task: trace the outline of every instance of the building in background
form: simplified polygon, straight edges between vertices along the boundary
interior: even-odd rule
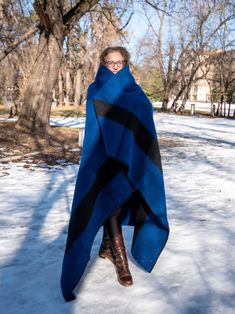
[[[230,50],[226,51],[220,50],[214,50],[206,53],[203,59],[202,64],[197,73],[196,78],[192,84],[189,95],[189,101],[208,102],[214,101],[229,102],[234,102],[235,92],[235,50]]]

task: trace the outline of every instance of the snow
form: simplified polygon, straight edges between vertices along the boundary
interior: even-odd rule
[[[161,150],[165,180],[169,220],[171,231],[169,240],[152,273],[148,274],[137,266],[130,254],[132,228],[123,227],[129,262],[135,285],[131,287],[123,287],[117,282],[114,267],[110,262],[97,257],[102,232],[98,233],[93,246],[90,262],[83,277],[76,290],[77,299],[66,304],[61,295],[59,282],[70,209],[78,166],[70,164],[45,167],[33,166],[26,169],[23,162],[17,163],[0,164],[0,313],[9,314],[70,314],[74,313],[85,314],[117,313],[126,314],[172,314],[231,314],[235,312],[235,179],[235,160],[234,156],[235,136],[235,120],[203,118],[170,115],[161,113],[155,116],[159,138],[167,136],[173,141],[175,145],[167,145],[163,142]],[[78,127],[85,120],[67,119],[53,119],[56,124]]]
[[[194,107],[195,112],[198,112],[211,113],[213,109],[216,111],[218,107],[218,104],[216,103],[207,102],[203,101],[190,101],[188,100],[185,105],[185,110],[191,111],[192,109],[192,104]],[[230,110],[229,115],[231,117],[233,117],[235,110],[235,103],[229,105],[227,102],[225,105],[225,110],[224,107],[224,103],[222,108],[223,116],[225,112],[225,115],[228,116],[228,111]],[[162,106],[162,102],[156,101],[154,101],[153,104],[154,108],[156,108],[160,109]],[[173,104],[174,99],[172,98],[169,102],[167,106],[168,109],[170,109],[172,104]],[[180,100],[176,103],[178,104],[177,107],[183,102]]]
[[[60,118],[55,117],[50,119],[50,124],[53,126],[58,126],[56,127],[63,126],[75,128],[81,128],[85,126],[85,118],[83,117],[79,117],[75,119],[76,118],[66,117],[58,117]]]

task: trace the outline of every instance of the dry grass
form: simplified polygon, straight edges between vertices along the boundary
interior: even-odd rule
[[[51,110],[51,115],[52,117],[56,116],[71,117],[81,117],[85,116],[85,106],[84,104],[78,107],[70,106],[63,106],[55,107],[53,106]],[[9,117],[10,113],[10,106],[9,108],[0,104],[0,117],[5,117],[3,118]]]

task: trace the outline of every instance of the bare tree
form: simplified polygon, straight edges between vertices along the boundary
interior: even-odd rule
[[[0,79],[1,83],[0,90],[0,98],[11,103],[18,103],[23,93],[22,92],[25,88],[29,72],[29,68],[32,64],[32,58],[34,55],[34,40],[28,40],[27,45],[23,44],[13,51],[13,52],[1,61],[0,66]],[[0,6],[1,16],[2,17],[0,25],[0,51],[6,51],[8,47],[12,45],[16,38],[20,38],[23,33],[27,32],[32,24],[33,26],[32,17],[26,9],[26,7],[23,8],[20,0],[9,0],[7,1],[2,1]],[[27,16],[24,16],[25,12]],[[14,90],[14,92],[9,92]]]
[[[219,49],[214,50],[214,51],[210,61],[210,75],[206,78],[211,87],[212,93],[214,97],[213,101],[217,100],[218,104],[216,112],[216,115],[219,116],[225,115],[226,109],[226,103],[230,103],[232,101],[233,93],[235,93],[235,89],[234,85],[235,81],[235,50],[233,49],[227,50]],[[224,112],[222,111],[224,106]]]
[[[162,10],[159,10],[159,1],[155,6],[154,1],[151,1],[151,6],[155,11],[158,18],[158,26],[157,30],[152,21],[149,22],[156,36],[157,44],[156,57],[158,61],[161,73],[164,90],[164,95],[162,107],[163,111],[167,109],[167,105],[172,94],[176,95],[171,108],[175,110],[180,110],[180,106],[176,106],[177,101],[183,97],[184,99],[182,106],[184,106],[193,82],[197,81],[201,78],[198,74],[199,69],[205,64],[205,52],[211,47],[211,43],[220,29],[225,23],[234,19],[234,11],[227,11],[223,19],[218,19],[219,14],[224,7],[226,1],[213,1],[209,0],[205,1],[198,0],[190,1],[182,1],[175,6],[170,6],[171,12],[167,9],[172,1],[164,0]],[[145,1],[149,4],[150,1]]]
[[[213,83],[213,87],[217,89],[219,93],[218,98],[218,105],[216,113],[219,116],[223,115],[222,107],[224,106],[224,114],[225,116],[225,111],[227,99],[231,93],[233,93],[232,89],[235,79],[235,50],[233,49],[234,45],[234,40],[233,36],[234,34],[234,30],[233,26],[226,22],[221,28],[219,34],[218,32],[218,37],[219,49],[216,49],[212,59],[213,71],[213,75],[211,78],[211,82]],[[222,20],[226,14],[226,10],[224,7],[221,13],[220,18]]]
[[[110,27],[120,34],[124,32],[125,25],[127,25],[131,14],[123,26],[119,19],[124,19],[128,1],[84,0],[77,1],[57,0],[48,1],[44,0],[35,0],[33,5],[36,14],[33,15],[33,22],[30,27],[27,23],[27,31],[23,32],[20,26],[18,35],[6,41],[5,45],[1,46],[0,61],[3,60],[25,40],[34,34],[39,30],[39,37],[36,55],[31,74],[25,93],[22,109],[16,126],[27,128],[33,131],[43,131],[47,129],[49,125],[49,118],[53,91],[58,78],[63,58],[64,50],[64,39],[66,38],[67,45],[66,64],[60,73],[60,78],[58,86],[63,90],[63,80],[65,81],[66,93],[68,103],[74,96],[74,91],[73,86],[76,82],[77,93],[76,94],[76,102],[80,102],[81,96],[81,92],[79,92],[79,84],[83,83],[81,71],[86,62],[90,68],[89,73],[94,73],[98,61],[97,54],[95,55],[93,51],[97,51],[106,45],[111,40],[104,41],[110,33]],[[96,14],[98,23],[94,23],[92,26],[95,36],[86,39],[84,44],[80,45],[78,62],[76,68],[76,74],[74,73],[73,53],[70,48],[70,34],[81,18],[89,11],[94,20]],[[10,0],[12,4],[20,6],[21,14],[25,13],[24,12],[26,4],[30,6],[30,2],[22,0]],[[80,31],[75,35],[82,36]],[[9,35],[15,35],[10,30]],[[0,10],[3,7],[1,2]],[[101,5],[97,4],[101,1]],[[39,23],[35,17],[37,16]],[[63,72],[67,72],[65,76]]]
[[[40,20],[40,34],[36,58],[28,87],[27,87],[21,113],[17,123],[18,127],[25,127],[33,131],[44,131],[48,128],[52,97],[52,93],[56,83],[63,56],[63,44],[66,33],[75,21],[78,20],[98,2],[97,0],[83,1],[82,0],[76,3],[68,12],[64,14],[63,7],[64,1],[60,0],[42,1],[38,0],[34,2],[34,7]]]

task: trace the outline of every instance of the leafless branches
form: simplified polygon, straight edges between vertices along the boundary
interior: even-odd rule
[[[209,0],[203,1],[199,0],[189,1],[181,1],[171,12],[167,11],[167,6],[171,1],[164,0],[162,1],[146,1],[146,2],[155,13],[155,19],[147,17],[150,27],[155,35],[156,41],[156,55],[164,89],[163,94],[163,110],[166,110],[170,97],[175,97],[172,107],[176,108],[176,103],[182,95],[188,95],[192,84],[196,82],[202,77],[202,73],[206,74],[205,68],[208,61],[208,56],[210,49],[214,49],[213,44],[218,36],[219,31],[227,24],[234,20],[235,16],[234,12],[234,8],[229,10],[227,1],[213,1]],[[174,29],[174,34],[169,33]]]

